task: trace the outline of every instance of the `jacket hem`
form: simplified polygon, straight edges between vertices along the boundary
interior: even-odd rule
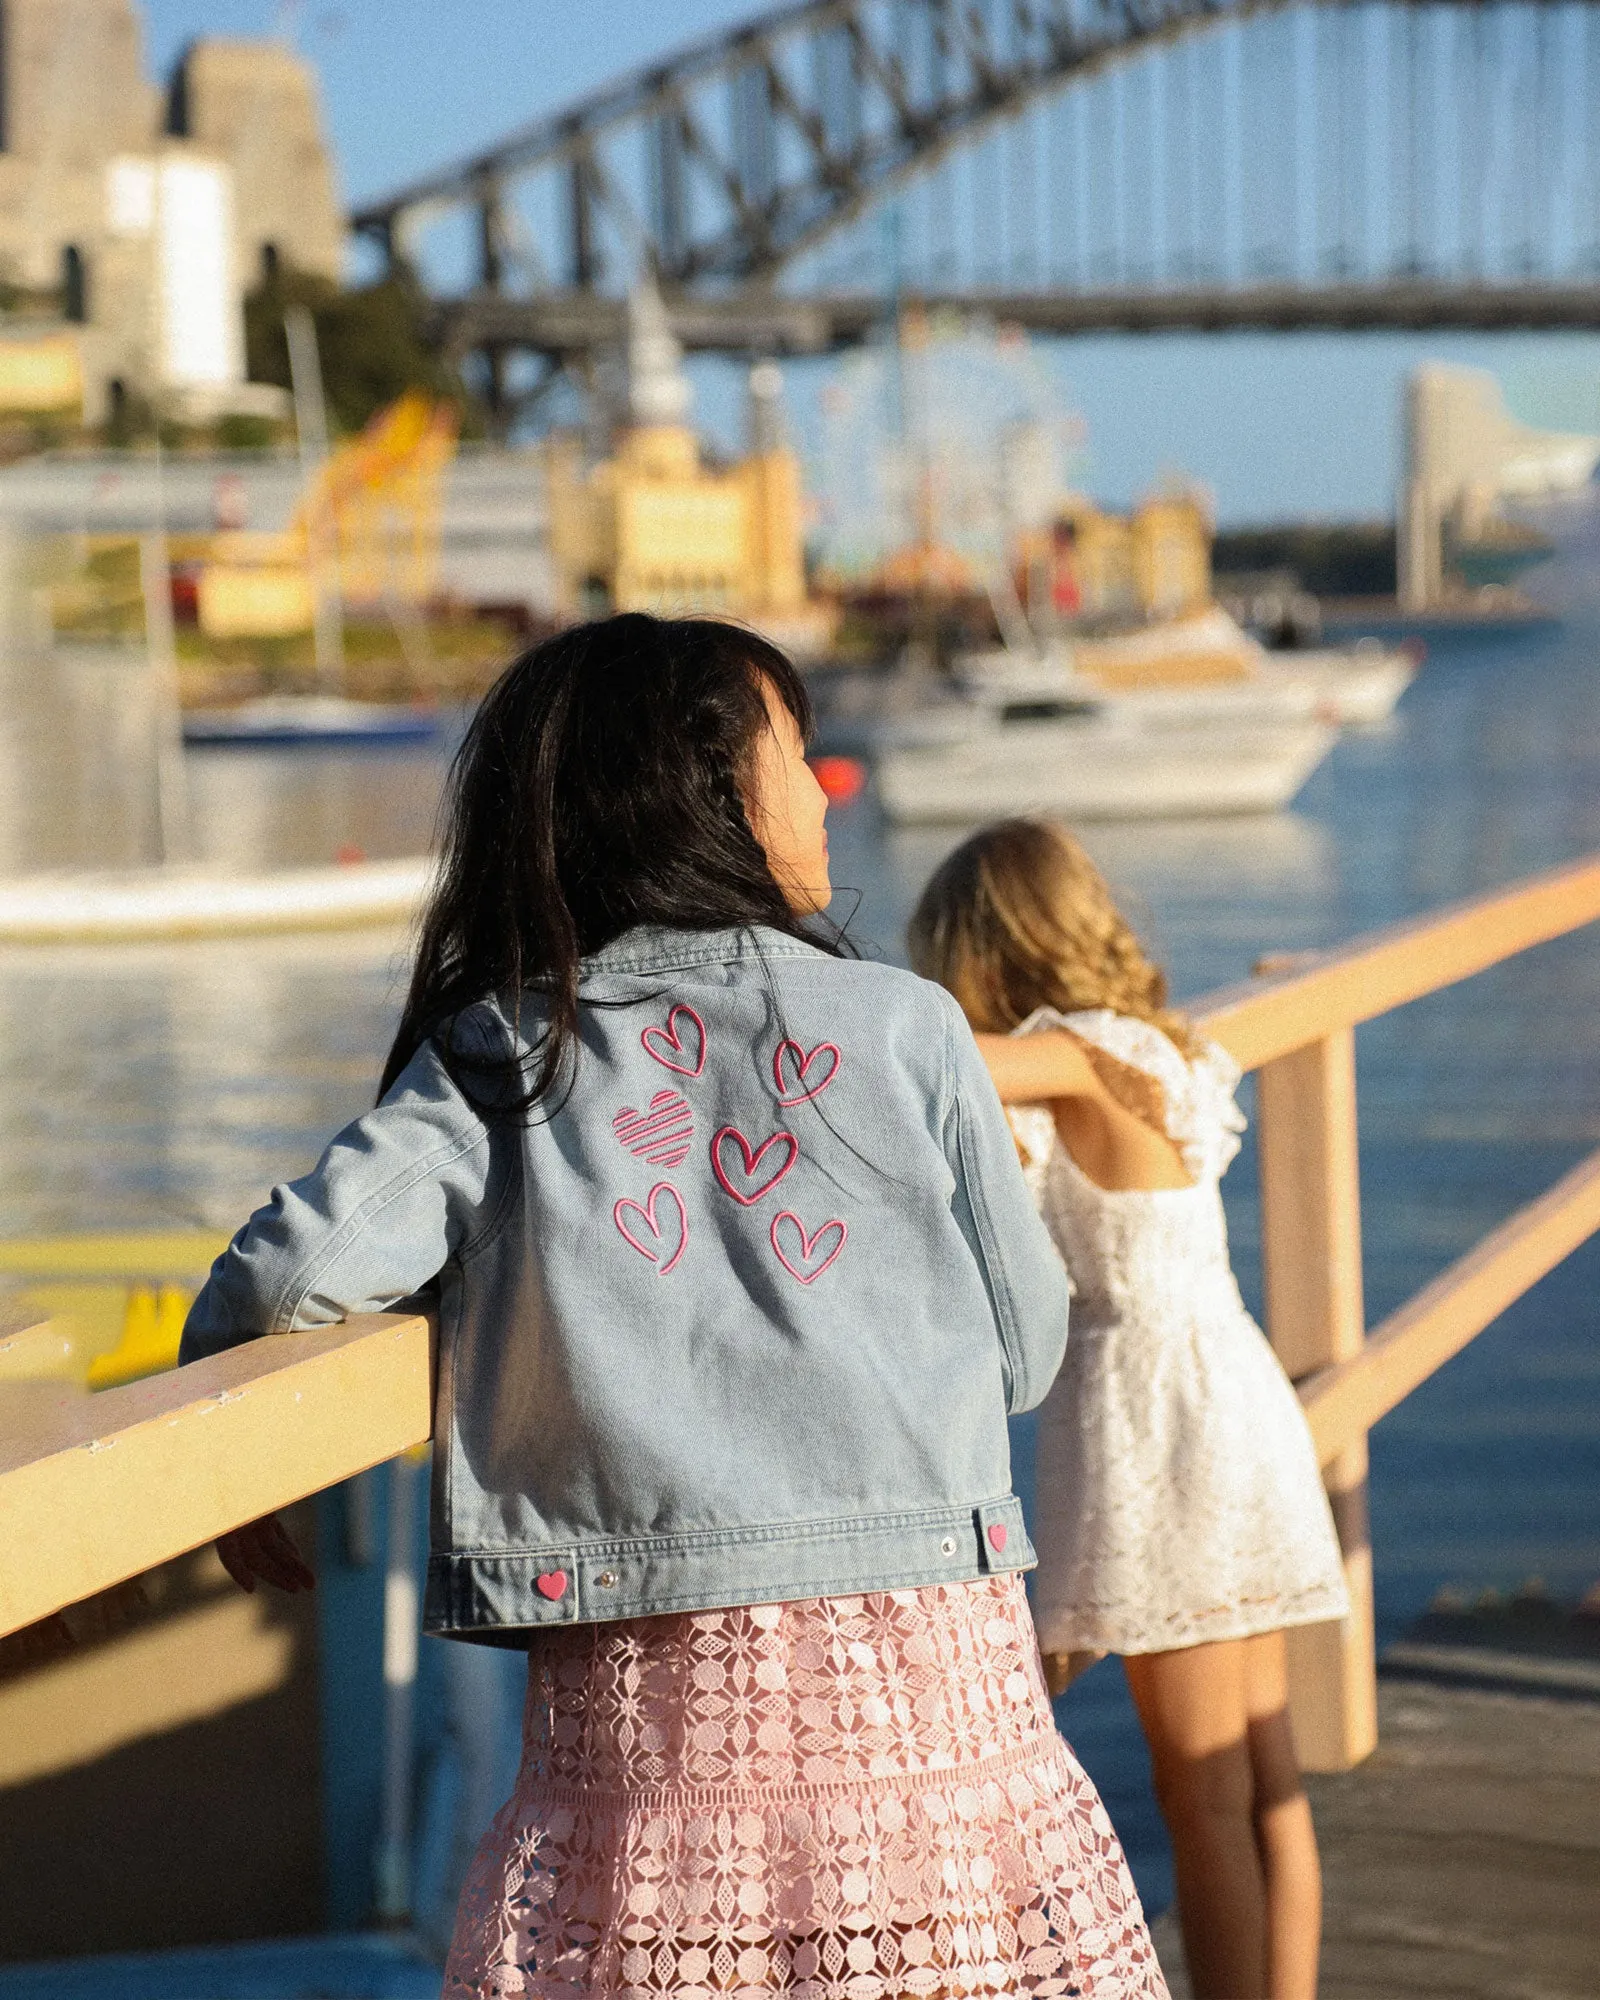
[[[1031,1568],[1036,1561],[1015,1495],[1006,1495],[974,1505],[876,1518],[828,1521],[553,1544],[513,1551],[435,1553],[429,1561],[423,1623],[429,1633],[515,1646],[518,1634],[554,1625],[610,1622],[629,1618],[968,1582]]]

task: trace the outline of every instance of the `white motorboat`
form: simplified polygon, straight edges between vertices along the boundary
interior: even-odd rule
[[[1076,821],[1270,812],[1289,803],[1336,740],[1337,728],[1311,717],[1132,719],[1116,704],[1034,697],[1008,700],[955,699],[932,703],[916,714],[885,720],[867,734],[879,796],[888,818],[900,823],[977,820],[1026,811],[1048,811]]]
[[[1243,631],[1226,612],[1214,607],[1196,615],[1110,637],[1062,639],[1035,649],[1003,646],[965,654],[956,663],[958,683],[978,700],[1074,699],[1101,702],[1111,714],[1163,723],[1275,721],[1306,717],[1339,724],[1373,724],[1387,719],[1418,670],[1416,650],[1365,639],[1351,645],[1271,653]]]
[[[1386,722],[1419,670],[1421,655],[1416,645],[1391,646],[1368,637],[1349,645],[1263,652],[1255,667],[1259,685],[1270,686],[1311,698],[1314,711],[1342,724],[1370,726]]]
[[[0,880],[0,944],[72,944],[189,939],[287,931],[338,930],[409,923],[426,894],[433,869],[430,859],[421,856],[399,860],[245,873],[205,866],[153,867],[108,873],[60,872]]]

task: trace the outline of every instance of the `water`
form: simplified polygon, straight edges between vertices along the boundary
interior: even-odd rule
[[[0,952],[0,1233],[182,1225],[233,1226],[278,1178],[310,1164],[327,1133],[369,1103],[405,977],[398,933],[164,947]],[[1344,739],[1291,813],[1265,821],[1097,829],[1088,839],[1186,996],[1243,976],[1260,953],[1316,946],[1600,848],[1600,509],[1562,516],[1563,556],[1542,581],[1564,624],[1515,634],[1440,638],[1391,729]],[[1374,1322],[1600,1141],[1600,949],[1580,934],[1360,1030],[1358,1039],[1368,1311]],[[1600,1576],[1600,1247],[1572,1257],[1381,1425],[1373,1436],[1372,1501],[1380,1638],[1392,1637],[1442,1584],[1510,1589],[1537,1572],[1558,1592],[1578,1592]],[[147,853],[153,823],[137,765],[137,675],[114,684],[79,660],[53,671],[14,652],[0,708],[9,804],[0,801],[0,866],[124,860]],[[417,750],[289,758],[214,751],[190,757],[200,850],[239,863],[414,852],[431,823],[441,759]],[[1099,1667],[1061,1703],[1061,1720],[1106,1793],[1151,1906],[1168,1901],[1171,1881],[1118,1668]],[[852,931],[893,958],[916,890],[954,835],[887,831],[866,799],[832,816],[836,879],[859,895]],[[1240,1278],[1253,1303],[1259,1294],[1254,1163],[1247,1149],[1226,1185]],[[1032,1456],[1027,1424],[1018,1427],[1019,1474]]]

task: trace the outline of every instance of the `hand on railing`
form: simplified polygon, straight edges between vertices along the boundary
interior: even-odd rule
[[[315,1575],[275,1512],[218,1537],[215,1546],[220,1560],[235,1584],[252,1595],[259,1578],[291,1594],[315,1588]]]

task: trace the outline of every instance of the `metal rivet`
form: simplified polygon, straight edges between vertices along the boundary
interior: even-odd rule
[[[616,1575],[610,1569],[599,1573],[595,1580],[599,1587],[609,1588],[614,1586],[617,1581]]]
[[[941,1552],[946,1556],[952,1556],[956,1553],[957,1545],[954,1538],[947,1536],[940,1542]]]

